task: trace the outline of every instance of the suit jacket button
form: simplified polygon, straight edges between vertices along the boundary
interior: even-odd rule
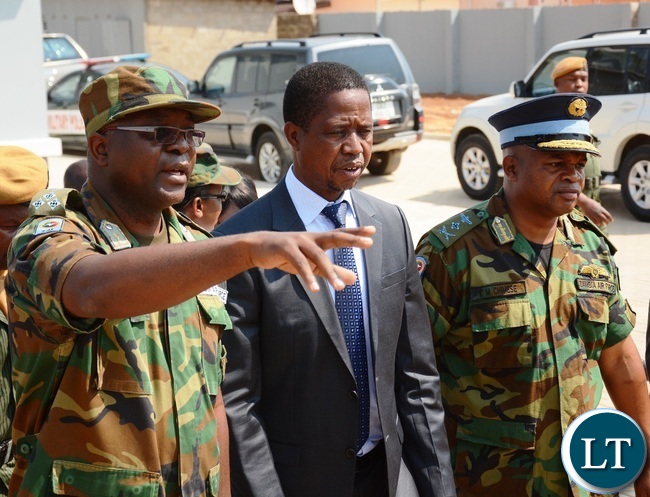
[[[349,398],[354,400],[358,399],[358,393],[354,390],[350,390],[348,394]]]
[[[354,449],[350,448],[347,448],[345,452],[345,456],[348,458],[355,458],[356,456],[356,452]]]

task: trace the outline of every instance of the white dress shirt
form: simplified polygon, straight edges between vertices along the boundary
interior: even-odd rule
[[[359,225],[349,189],[345,191],[335,202],[330,202],[314,192],[297,179],[291,166],[286,175],[285,180],[289,195],[307,232],[320,232],[332,230],[335,225],[320,212],[328,205],[346,200],[349,206],[346,212],[346,227],[355,227]],[[364,321],[364,326],[368,364],[370,404],[369,436],[357,455],[363,455],[369,452],[383,437],[377,405],[376,386],[375,387],[372,347],[372,339],[370,335],[368,303],[365,258],[362,250],[358,248],[353,249],[362,298]],[[329,284],[329,289],[333,300],[335,300],[335,289]],[[328,250],[328,255],[333,261],[333,250]]]

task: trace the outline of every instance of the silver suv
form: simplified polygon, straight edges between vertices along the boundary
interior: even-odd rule
[[[405,58],[394,41],[376,34],[341,34],[266,41],[244,42],[216,56],[196,88],[191,88],[193,98],[209,101],[220,107],[223,114],[217,119],[198,126],[206,132],[206,139],[220,156],[256,164],[263,179],[274,184],[280,180],[292,162],[292,152],[283,132],[282,102],[286,84],[295,71],[306,64],[316,61],[336,61],[350,65],[366,77],[371,93],[374,128],[373,152],[368,169],[372,174],[385,175],[394,171],[399,165],[402,153],[407,147],[421,139],[424,131],[424,118],[420,92]]]
[[[508,93],[481,99],[465,107],[452,130],[451,149],[462,188],[473,199],[486,199],[500,186],[502,173],[501,168],[502,155],[497,132],[486,121],[492,114],[529,98],[550,94],[555,91],[550,74],[557,62],[567,56],[578,56],[587,58],[589,70],[589,92],[603,102],[601,110],[590,122],[593,134],[601,141],[598,147],[602,154],[600,161],[605,182],[620,181],[624,202],[632,214],[640,220],[650,222],[650,101],[650,35],[646,29],[637,28],[612,32],[599,32],[553,46],[534,67],[525,79],[512,83]]]

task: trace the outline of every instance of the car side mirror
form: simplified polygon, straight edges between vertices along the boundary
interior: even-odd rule
[[[195,93],[199,93],[200,89],[200,85],[198,81],[196,80],[188,80],[186,86],[187,92],[191,94]]]
[[[523,97],[524,95],[525,89],[525,85],[523,80],[519,80],[512,83],[511,84],[510,93],[515,97]]]
[[[223,85],[217,85],[210,88],[206,88],[204,91],[204,96],[211,99],[215,99],[220,98],[223,93],[224,93],[225,89]]]

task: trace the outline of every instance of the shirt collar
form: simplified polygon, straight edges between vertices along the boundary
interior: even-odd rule
[[[289,195],[304,226],[310,225],[320,214],[324,207],[333,203],[337,203],[344,200],[348,202],[349,207],[347,212],[351,212],[356,220],[356,215],[351,196],[350,190],[346,190],[342,194],[336,201],[332,202],[325,199],[303,184],[294,174],[292,166],[288,171],[285,178],[285,182]]]

